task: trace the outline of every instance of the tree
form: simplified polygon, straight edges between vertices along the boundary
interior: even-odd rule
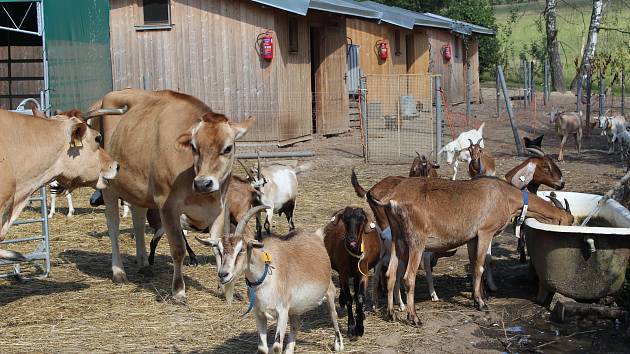
[[[552,87],[554,91],[564,91],[565,87],[562,63],[559,50],[559,46],[557,37],[558,31],[556,23],[556,7],[557,3],[556,0],[546,0],[545,16],[547,45],[547,54],[550,62],[552,77]]]
[[[584,48],[581,62],[575,78],[572,82],[571,87],[572,89],[576,87],[576,83],[581,75],[583,80],[591,68],[593,57],[594,59],[598,39],[598,35],[605,6],[606,6],[606,1],[602,0],[594,0],[593,5],[586,46]]]

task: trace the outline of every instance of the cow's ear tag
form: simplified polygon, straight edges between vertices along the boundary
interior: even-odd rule
[[[271,254],[266,251],[264,251],[262,255],[264,262],[268,264],[271,263],[272,259],[272,258]]]
[[[71,147],[82,147],[82,143],[80,139],[76,138],[74,138],[71,143]]]

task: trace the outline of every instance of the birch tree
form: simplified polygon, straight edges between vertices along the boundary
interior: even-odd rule
[[[551,71],[552,75],[552,85],[553,91],[558,91],[562,92],[565,91],[565,86],[562,63],[559,50],[559,46],[557,36],[558,32],[556,20],[556,14],[557,0],[546,0],[545,16],[546,28],[547,50],[547,54],[550,60]]]
[[[595,54],[598,38],[598,33],[600,28],[604,10],[607,1],[601,0],[594,0],[586,45],[585,45],[579,69],[572,83],[571,88],[573,89],[579,76],[585,79],[587,74],[591,67],[591,63]]]

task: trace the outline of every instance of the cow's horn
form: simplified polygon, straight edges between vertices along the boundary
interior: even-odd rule
[[[535,148],[534,148],[529,147],[525,150],[532,154],[536,156],[543,157],[545,156],[544,152],[542,150]]]
[[[248,211],[238,223],[238,224],[234,233],[235,235],[240,236],[244,233],[245,228],[249,220],[257,213],[265,209],[271,209],[271,207],[264,205],[260,205],[252,208],[248,210]]]
[[[92,111],[88,112],[87,117],[90,118],[105,115],[122,115],[126,113],[128,109],[128,108],[127,104],[121,108],[102,108]]]

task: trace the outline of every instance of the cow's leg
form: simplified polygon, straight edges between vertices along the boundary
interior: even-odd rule
[[[120,219],[119,215],[118,196],[114,191],[109,188],[102,190],[103,198],[106,208],[106,216],[108,232],[112,245],[112,263],[113,283],[122,283],[127,282],[127,278],[120,254],[118,241],[119,237],[119,227]]]
[[[259,338],[258,343],[258,353],[266,354],[268,353],[267,338],[267,318],[265,312],[256,310],[255,316],[256,318],[256,326]]]
[[[562,139],[561,141],[560,150],[558,158],[559,161],[563,161],[564,157],[564,146],[567,140],[568,136],[569,135],[565,135],[560,139]]]
[[[488,307],[483,298],[482,293],[481,284],[487,250],[492,241],[492,234],[483,234],[479,231],[477,239],[476,256],[473,266],[473,297],[478,309],[483,310],[487,309]]]
[[[415,292],[415,282],[416,274],[421,262],[424,245],[421,245],[414,248],[409,248],[409,259],[407,263],[407,268],[403,278],[407,293],[407,306],[408,318],[413,324],[418,326],[422,324],[416,313],[414,296]]]
[[[154,265],[155,252],[158,244],[164,233],[163,227],[160,227],[155,233],[151,241],[150,242],[150,253],[148,257],[148,261],[150,265]]]
[[[331,279],[328,289],[326,297],[327,299],[327,303],[329,315],[335,331],[334,351],[342,351],[344,348],[342,336],[338,325],[337,314],[335,306],[334,297],[335,297],[336,289],[334,284]]]
[[[300,328],[301,324],[299,315],[289,315],[290,330],[286,347],[285,352],[287,354],[293,354],[295,349],[295,344],[298,332]]]
[[[56,195],[55,193],[51,193],[51,199],[49,211],[48,218],[52,218],[56,212]]]
[[[72,196],[69,192],[66,196],[68,208],[68,212],[67,217],[71,217],[74,215],[75,211],[73,204]]]
[[[191,248],[186,236],[187,236],[185,231],[183,235],[184,239],[186,248],[186,250],[189,256],[189,265],[193,266],[197,266],[199,264],[195,253],[192,248]]]
[[[426,274],[426,278],[428,286],[430,296],[432,301],[440,301],[435,291],[434,286],[434,281],[432,273],[431,259],[432,253],[430,252],[424,252],[422,255],[422,262],[424,270]]]
[[[182,272],[183,262],[185,255],[185,244],[180,222],[179,212],[173,208],[161,208],[159,210],[164,229],[169,243],[170,251],[173,261],[173,268],[172,295],[175,301],[184,303],[186,300],[185,285]]]
[[[581,151],[583,134],[581,127],[581,125],[579,129],[578,127],[577,133],[575,135],[576,143],[578,152],[578,156],[581,155]]]
[[[136,262],[139,268],[139,273],[146,275],[151,275],[151,271],[146,253],[145,238],[145,229],[147,209],[131,205],[131,211],[134,237],[136,246]]]

